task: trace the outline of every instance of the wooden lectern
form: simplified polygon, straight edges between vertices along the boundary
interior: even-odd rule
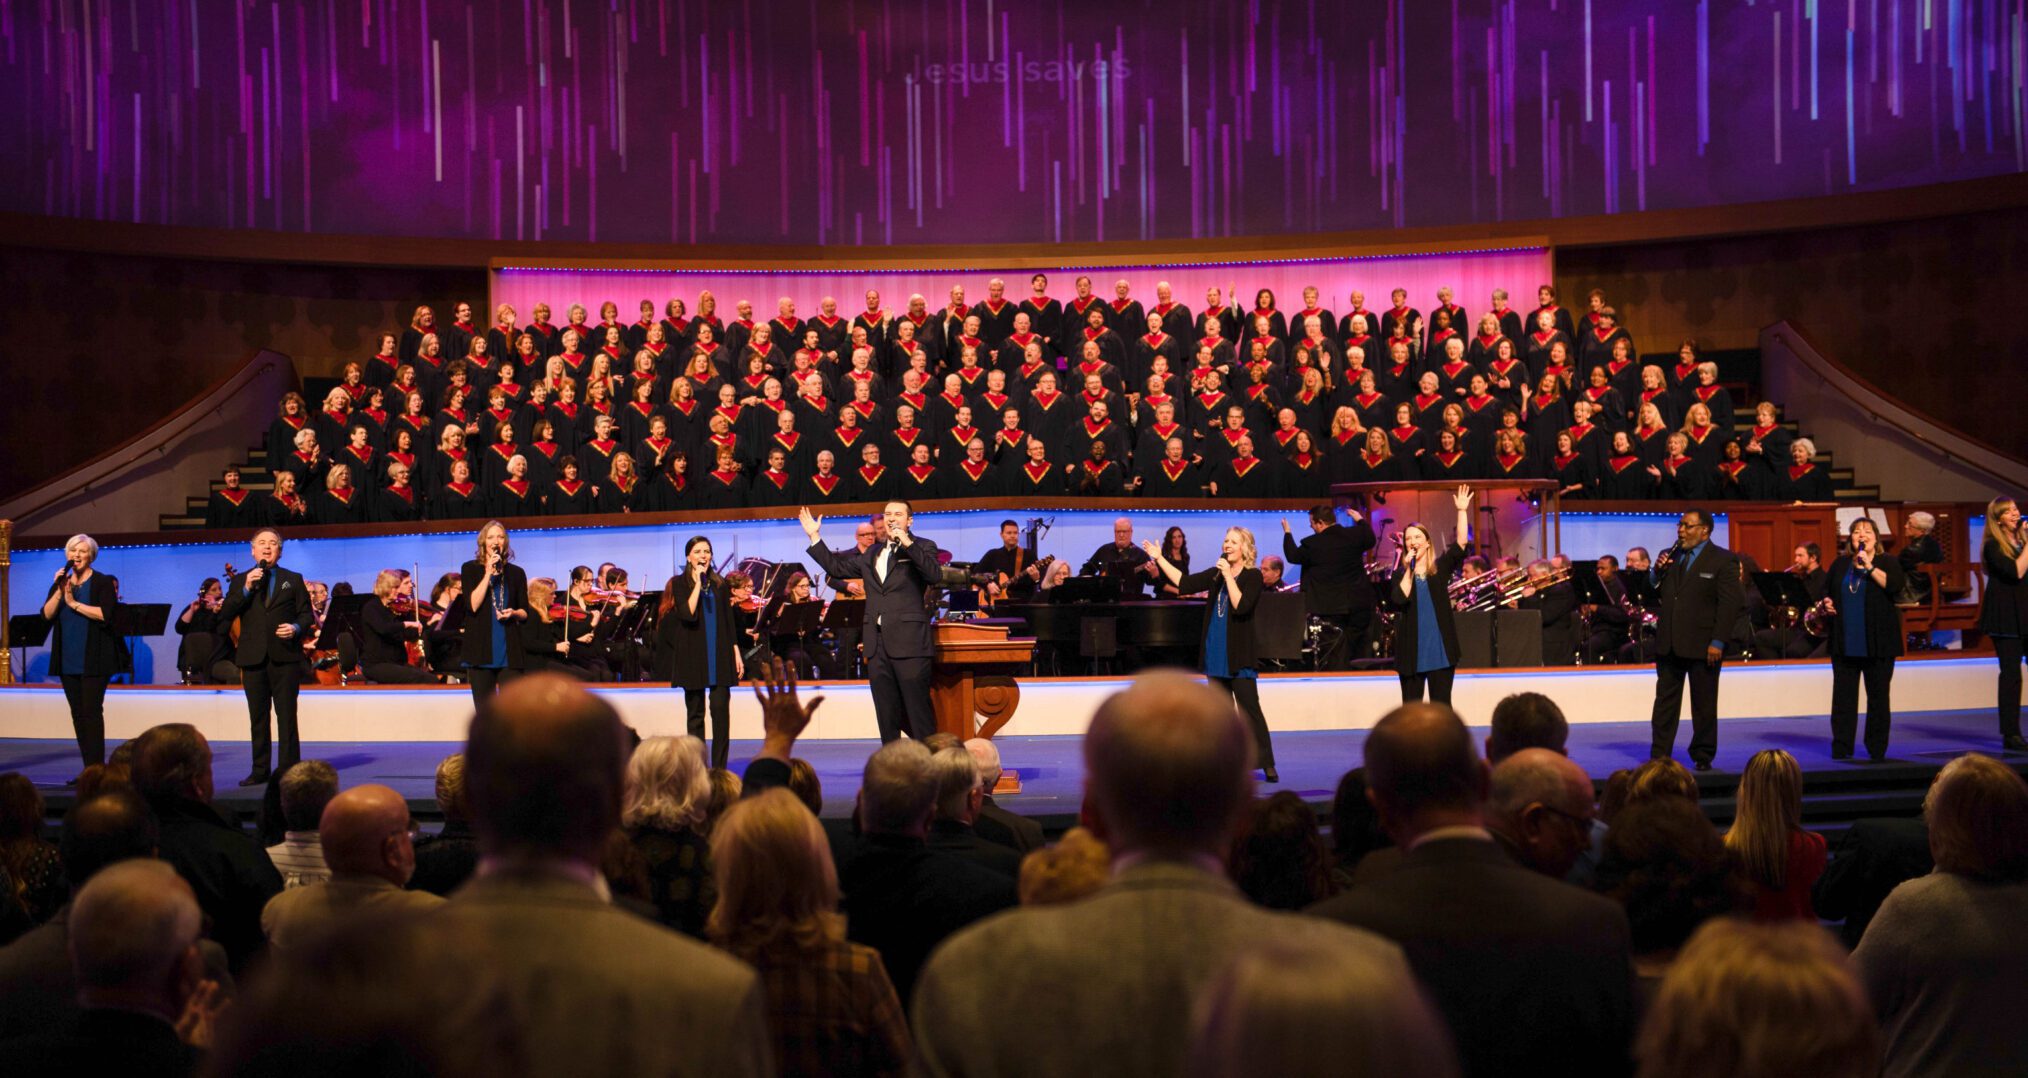
[[[935,650],[931,696],[939,730],[968,740],[974,737],[991,738],[1011,719],[1019,703],[1019,689],[1012,676],[1018,668],[1032,662],[1035,640],[1009,637],[1010,624],[1003,622],[941,622],[935,626]],[[975,721],[982,716],[986,720],[982,726]]]

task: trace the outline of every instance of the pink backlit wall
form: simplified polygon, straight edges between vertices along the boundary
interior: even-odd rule
[[[1299,311],[1305,286],[1319,287],[1324,308],[1343,314],[1351,290],[1364,291],[1367,309],[1385,310],[1393,287],[1407,288],[1411,305],[1426,312],[1436,305],[1436,289],[1448,285],[1473,319],[1486,311],[1494,288],[1507,289],[1514,307],[1527,312],[1535,306],[1535,288],[1551,279],[1550,251],[1530,248],[1282,262],[1206,263],[1047,269],[1050,296],[1064,302],[1075,296],[1074,279],[1082,272],[1092,277],[1096,294],[1110,299],[1115,280],[1128,280],[1133,298],[1152,305],[1158,281],[1171,283],[1175,299],[1195,312],[1203,310],[1207,287],[1240,291],[1239,304],[1248,306],[1258,288],[1273,289],[1280,310]],[[682,298],[693,313],[699,292],[710,290],[717,298],[720,318],[730,321],[739,299],[752,300],[757,320],[775,316],[779,298],[793,298],[799,317],[817,315],[822,297],[836,297],[840,316],[848,317],[864,308],[866,290],[879,290],[883,306],[898,314],[911,294],[922,293],[932,311],[942,308],[951,287],[963,286],[968,303],[983,301],[990,278],[1004,278],[1010,303],[1026,298],[1034,269],[948,269],[909,271],[715,271],[672,268],[666,270],[535,268],[502,268],[492,274],[491,304],[510,303],[524,325],[537,302],[548,302],[559,325],[570,303],[582,303],[596,323],[599,303],[609,299],[619,304],[621,322],[633,321],[641,299],[653,300],[659,313],[670,298]]]

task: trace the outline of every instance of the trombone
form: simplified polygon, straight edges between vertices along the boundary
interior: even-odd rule
[[[1539,580],[1529,578],[1526,568],[1518,568],[1487,575],[1495,577],[1497,587],[1489,587],[1475,596],[1465,605],[1457,608],[1466,611],[1489,611],[1520,599],[1524,590],[1545,588],[1569,580],[1570,569],[1566,567],[1552,570]]]

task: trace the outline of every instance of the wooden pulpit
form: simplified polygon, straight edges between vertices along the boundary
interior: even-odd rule
[[[1019,689],[1013,677],[1018,669],[1033,662],[1034,639],[1009,637],[1012,623],[988,621],[957,622],[945,621],[936,624],[931,696],[939,730],[967,740],[976,737],[990,738],[1011,719],[1019,703]]]

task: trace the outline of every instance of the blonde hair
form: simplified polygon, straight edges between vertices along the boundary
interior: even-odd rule
[[[1021,905],[1051,905],[1072,902],[1094,893],[1104,886],[1110,877],[1110,850],[1106,843],[1082,826],[1070,828],[1056,843],[1029,851],[1021,861],[1018,879],[1018,894]]]
[[[1257,566],[1258,555],[1255,538],[1250,530],[1244,527],[1234,526],[1229,528],[1226,533],[1227,537],[1237,536],[1240,546],[1242,568],[1253,568]]]
[[[501,521],[494,519],[486,522],[477,532],[475,559],[483,563],[486,557],[486,536],[490,530],[497,528],[501,531],[504,540],[508,538],[507,529]],[[509,539],[503,549],[503,556],[505,560],[512,560],[515,555]]]
[[[1696,401],[1688,406],[1685,410],[1683,424],[1678,431],[1686,434],[1690,431],[1697,428],[1696,418],[1701,410],[1707,427],[1713,422],[1709,407],[1704,401]]]
[[[406,578],[408,574],[402,571],[394,569],[382,569],[377,574],[371,591],[377,598],[385,599],[393,593],[398,588],[401,581]]]
[[[645,739],[634,751],[628,765],[620,821],[625,827],[650,826],[671,830],[696,829],[703,821],[712,790],[705,766],[703,744],[698,738],[661,736]]]
[[[545,577],[529,580],[527,587],[527,597],[528,607],[538,619],[546,623],[552,620],[549,615],[549,609],[556,593],[556,583],[554,579]]]
[[[2014,498],[2001,496],[1991,500],[1986,508],[1983,538],[1987,541],[1996,542],[2004,554],[2010,558],[2017,556],[2021,547],[2016,543],[2015,538],[2000,522],[2001,515],[2008,509],[2017,507]]]
[[[812,952],[844,939],[844,920],[838,912],[839,887],[827,840],[820,822],[790,790],[777,787],[728,807],[711,834],[710,854],[718,898],[706,922],[706,935],[721,948],[749,962],[768,951]]]
[[[1737,814],[1723,841],[1749,880],[1776,891],[1785,886],[1790,837],[1800,828],[1802,773],[1796,759],[1784,750],[1772,749],[1757,751],[1743,770],[1737,793]]]
[[[1785,1078],[1790,1075],[1871,1076],[1879,1072],[1881,1045],[1875,1014],[1847,956],[1822,928],[1809,923],[1756,924],[1729,918],[1709,920],[1690,939],[1664,977],[1634,1046],[1641,1078],[1668,1078],[1723,1074],[1733,1078]]]

